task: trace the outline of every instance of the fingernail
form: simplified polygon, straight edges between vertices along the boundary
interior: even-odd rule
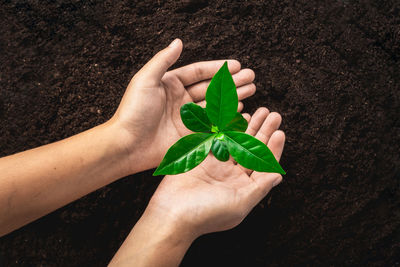
[[[168,47],[175,47],[178,43],[178,39],[174,39],[176,40],[172,41]]]
[[[274,187],[281,183],[282,179],[282,176],[278,176],[274,181],[272,185]]]

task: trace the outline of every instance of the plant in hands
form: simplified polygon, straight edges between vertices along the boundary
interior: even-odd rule
[[[142,140],[139,145],[149,151],[154,150],[153,162],[147,157],[143,161],[159,163],[169,146],[185,135],[190,134],[188,128],[199,135],[193,140],[188,139],[187,144],[194,144],[198,139],[204,140],[214,135],[212,142],[208,141],[205,154],[199,153],[206,158],[198,167],[186,172],[175,175],[165,175],[150,201],[144,213],[114,258],[110,265],[145,266],[178,266],[185,252],[193,241],[203,234],[231,229],[240,223],[254,207],[271,189],[283,180],[280,173],[269,173],[247,169],[237,164],[232,160],[226,160],[230,153],[234,158],[234,152],[230,151],[226,133],[231,132],[253,136],[263,144],[267,144],[275,159],[279,161],[285,142],[285,134],[278,130],[281,122],[280,115],[265,108],[259,108],[251,117],[249,114],[237,115],[243,106],[239,103],[238,111],[229,106],[230,115],[226,117],[226,105],[232,105],[237,108],[237,101],[254,94],[255,88],[252,83],[255,74],[248,70],[240,71],[240,63],[229,62],[229,67],[238,90],[234,103],[221,102],[219,106],[224,113],[221,117],[225,122],[221,123],[210,115],[207,110],[210,100],[210,90],[206,91],[209,80],[217,71],[223,63],[215,61],[198,63],[167,72],[156,84],[162,87],[159,91],[166,93],[166,102],[162,109],[166,113],[157,119],[157,136],[148,136],[146,144]],[[147,121],[155,117],[148,112],[154,112],[154,90],[150,91],[143,87],[139,81],[149,81],[148,77],[142,80],[143,71],[133,82],[127,95],[145,92],[148,96],[145,101],[137,95],[125,99],[138,99],[136,106],[147,102],[149,106],[143,107],[142,120]],[[119,113],[132,115],[132,108],[136,105],[121,105],[127,111]],[[164,72],[178,56],[178,52],[163,69]],[[156,57],[153,64],[146,64],[157,68],[161,65]],[[212,86],[221,86],[222,82],[214,79]],[[175,53],[177,49],[167,48],[165,52]],[[148,126],[145,130],[135,123],[145,133],[150,133]],[[182,81],[182,85],[174,87],[177,80]],[[224,148],[219,148],[219,141],[224,144]],[[127,122],[137,121],[130,117]],[[221,91],[220,95],[224,97],[225,91]],[[200,106],[187,102],[197,102]],[[206,97],[207,103],[202,100]],[[218,159],[212,155],[217,154]],[[175,99],[171,105],[171,99]]]
[[[176,142],[167,152],[164,158],[156,170],[153,175],[158,175],[177,174],[189,171],[201,163],[207,156],[211,150],[214,156],[221,161],[228,161],[230,154],[235,161],[246,168],[262,172],[271,172],[285,174],[285,172],[280,165],[268,147],[262,142],[250,135],[244,133],[248,126],[246,119],[237,111],[238,107],[238,97],[235,84],[225,62],[212,79],[208,87],[205,98],[206,100],[206,107],[205,109],[193,103],[188,103],[182,106],[180,112],[182,121],[185,126],[195,133],[185,136]]]

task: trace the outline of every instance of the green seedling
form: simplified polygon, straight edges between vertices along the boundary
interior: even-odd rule
[[[271,172],[285,174],[285,172],[275,158],[273,154],[265,144],[252,136],[244,133],[248,127],[248,123],[238,111],[238,97],[235,84],[225,62],[212,79],[207,89],[206,96],[206,108],[203,108],[193,103],[188,103],[182,106],[180,110],[181,118],[185,126],[194,133],[183,137],[170,147],[160,164],[153,175],[163,175],[184,173],[192,169],[201,163],[208,155],[210,150],[216,158],[221,161],[228,161],[230,154],[236,162],[246,168],[261,172]]]

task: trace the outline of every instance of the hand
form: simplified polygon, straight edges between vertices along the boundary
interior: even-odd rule
[[[116,133],[124,135],[120,138],[129,155],[127,165],[132,166],[135,158],[135,165],[141,164],[140,170],[154,168],[160,163],[168,148],[180,138],[191,132],[182,124],[180,116],[180,107],[187,102],[194,102],[204,107],[205,103],[204,99],[206,90],[211,78],[223,64],[224,60],[216,61],[200,62],[189,65],[167,72],[168,68],[179,58],[182,50],[182,42],[177,38],[170,46],[159,52],[134,76],[129,84],[118,109],[111,121],[116,126]],[[255,93],[255,86],[252,82],[254,78],[254,71],[247,69],[241,70],[240,62],[229,59],[228,64],[237,88],[239,100],[249,97]],[[243,110],[243,104],[239,102],[239,111]],[[141,162],[136,161],[139,157]],[[135,172],[131,169],[130,173]]]
[[[210,154],[202,164],[188,172],[183,174],[165,177],[156,191],[150,202],[145,214],[153,214],[152,218],[163,218],[163,222],[174,221],[170,224],[179,228],[177,232],[193,234],[192,239],[207,233],[230,229],[238,225],[258,202],[275,186],[281,182],[282,176],[276,173],[261,173],[245,169],[231,160],[226,162],[220,162]],[[275,157],[279,160],[283,150],[285,139],[283,131],[277,131],[282,120],[278,113],[271,113],[265,108],[259,108],[250,120],[249,115],[244,115],[250,121],[247,133],[252,135],[268,145]]]
[[[270,190],[274,186],[280,183],[282,179],[281,175],[276,173],[260,173],[245,169],[231,161],[221,162],[210,154],[203,163],[186,173],[172,176],[165,176],[152,198],[142,217],[137,223],[111,262],[109,266],[178,266],[186,251],[194,240],[202,234],[230,229],[239,224],[251,210]],[[245,118],[249,120],[249,126],[247,132],[267,144],[275,156],[279,160],[282,153],[286,135],[281,131],[277,131],[281,121],[279,113],[271,113],[265,108],[259,108],[251,119],[248,114],[244,114]]]

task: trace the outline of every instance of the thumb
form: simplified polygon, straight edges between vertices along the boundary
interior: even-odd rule
[[[182,41],[179,39],[175,39],[169,46],[162,50],[157,53],[139,72],[141,78],[148,82],[150,81],[159,82],[163,76],[172,65],[176,62],[180,55],[182,51]]]

